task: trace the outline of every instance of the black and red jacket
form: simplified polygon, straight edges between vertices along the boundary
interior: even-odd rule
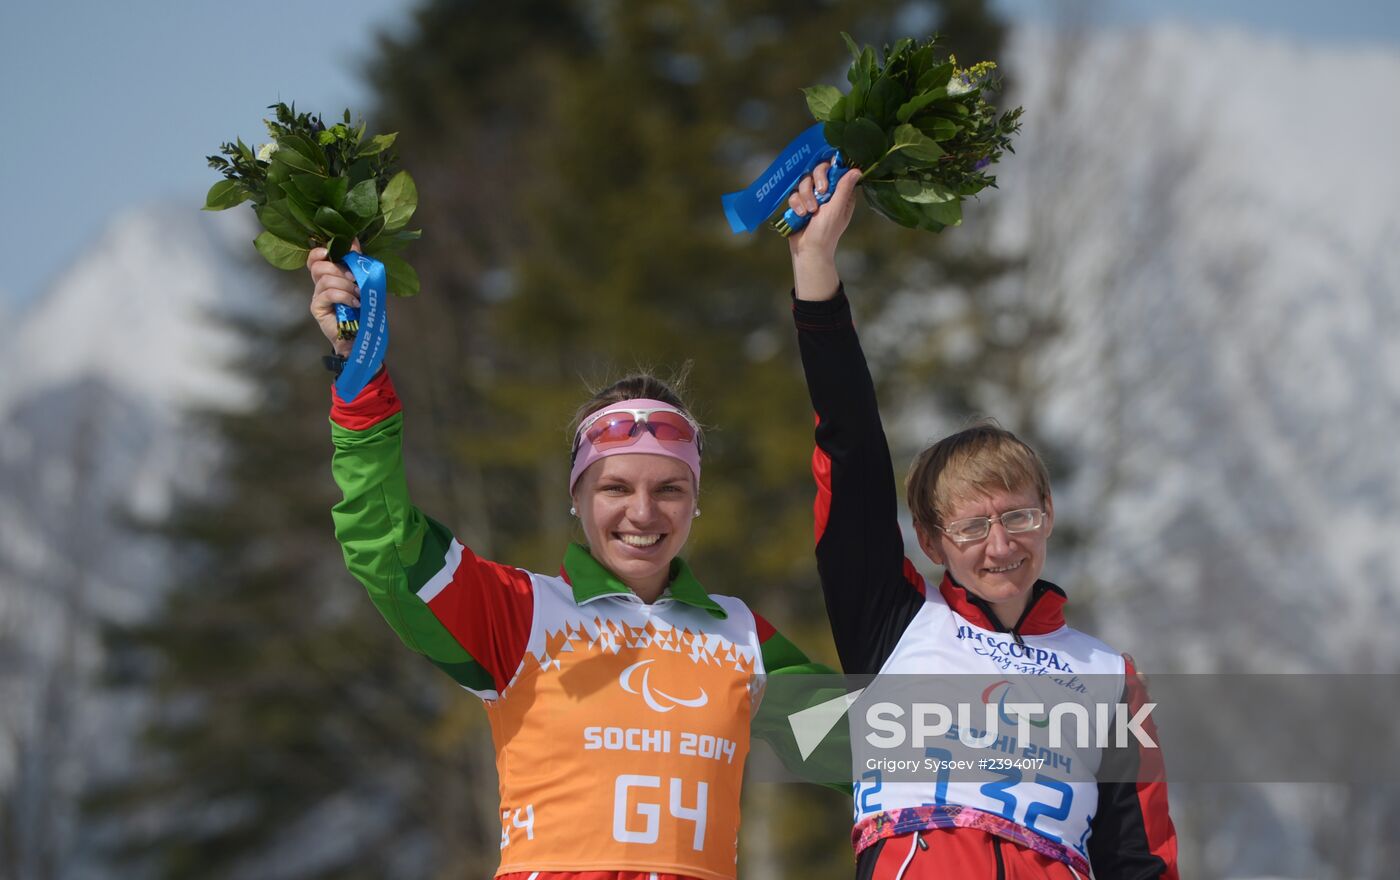
[[[1139,708],[1147,696],[1131,664],[1103,643],[1064,624],[1065,592],[1046,581],[1037,581],[1031,602],[1016,627],[1004,627],[986,604],[946,576],[934,592],[903,553],[894,473],[873,385],[843,292],[833,299],[819,302],[794,300],[794,315],[805,373],[817,420],[813,468],[818,488],[815,510],[816,559],[839,658],[847,674],[972,672],[977,660],[965,651],[968,637],[1028,654],[1050,655],[1113,682],[1122,702]],[[1064,839],[1031,822],[994,815],[971,794],[958,803],[956,785],[947,789],[948,803],[931,808],[917,798],[887,805],[863,796],[857,780],[857,877],[884,880],[925,877],[1082,878],[1090,867],[1097,880],[1176,879],[1176,835],[1168,813],[1167,788],[1159,750],[1142,749],[1134,741],[1126,748],[1106,747],[1095,755],[1101,780],[1079,798],[1077,818],[1069,815],[1069,797],[1062,804],[1072,831],[1084,827],[1076,840]]]

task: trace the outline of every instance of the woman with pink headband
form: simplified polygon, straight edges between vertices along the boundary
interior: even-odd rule
[[[345,497],[333,509],[334,528],[348,567],[400,638],[485,702],[495,747],[500,791],[501,861],[495,875],[513,880],[734,878],[736,868],[740,789],[758,683],[765,673],[819,670],[797,648],[737,598],[707,593],[680,555],[699,510],[702,432],[671,388],[649,376],[631,376],[594,395],[579,411],[568,490],[586,541],[569,545],[558,574],[533,573],[478,557],[409,500],[402,458],[403,413],[387,371],[382,369],[356,398],[331,402],[332,472]],[[315,285],[310,310],[338,355],[348,353],[349,343],[337,338],[334,304],[359,305],[351,274],[316,248],[307,261]]]

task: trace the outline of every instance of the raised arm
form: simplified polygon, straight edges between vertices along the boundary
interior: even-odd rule
[[[794,270],[794,315],[804,370],[817,421],[813,470],[817,485],[815,532],[818,568],[835,642],[846,673],[877,673],[923,603],[923,579],[905,558],[899,528],[894,474],[873,385],[835,265],[835,248],[850,219],[858,170],[843,175],[831,200],[818,210],[812,189],[825,186],[825,166],[819,166],[812,179],[804,181],[789,203],[800,212],[817,212],[804,231],[789,238]]]
[[[402,457],[403,411],[387,369],[382,369],[353,401],[344,401],[332,389],[331,430],[333,444],[332,473],[344,496],[331,512],[348,570],[362,583],[376,607],[405,644],[444,670],[459,684],[487,700],[496,698],[512,677],[525,650],[533,608],[533,594],[528,573],[479,558],[453,537],[446,527],[424,515],[409,498]],[[349,343],[336,339],[334,304],[359,305],[353,275],[326,259],[324,248],[310,253],[307,264],[316,283],[310,310],[331,345],[344,355]]]

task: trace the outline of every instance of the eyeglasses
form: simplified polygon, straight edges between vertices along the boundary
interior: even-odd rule
[[[1005,531],[1014,534],[1038,530],[1044,522],[1044,511],[1038,508],[1027,508],[1004,512],[993,517],[981,516],[962,519],[951,522],[946,526],[936,527],[956,543],[967,543],[987,538],[992,522],[1000,522]]]
[[[647,409],[606,409],[585,419],[579,427],[571,457],[576,458],[582,443],[586,440],[598,451],[632,445],[638,442],[646,430],[664,446],[683,446],[694,442],[700,450],[698,440],[699,426],[684,414],[674,409],[651,408]]]

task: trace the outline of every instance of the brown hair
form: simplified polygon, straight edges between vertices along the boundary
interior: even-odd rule
[[[942,524],[942,517],[959,503],[998,490],[1014,492],[1029,488],[1035,490],[1042,504],[1050,500],[1049,476],[1043,462],[1032,448],[991,420],[985,420],[939,441],[916,456],[906,481],[907,503],[915,523],[928,531]]]
[[[699,425],[677,390],[683,386],[692,365],[687,361],[668,383],[645,369],[624,377],[602,388],[593,391],[590,397],[577,410],[570,424],[569,437],[571,452],[580,425],[588,416],[608,406],[630,399],[654,399],[675,407],[689,416]],[[698,448],[703,449],[703,429],[697,433]]]

